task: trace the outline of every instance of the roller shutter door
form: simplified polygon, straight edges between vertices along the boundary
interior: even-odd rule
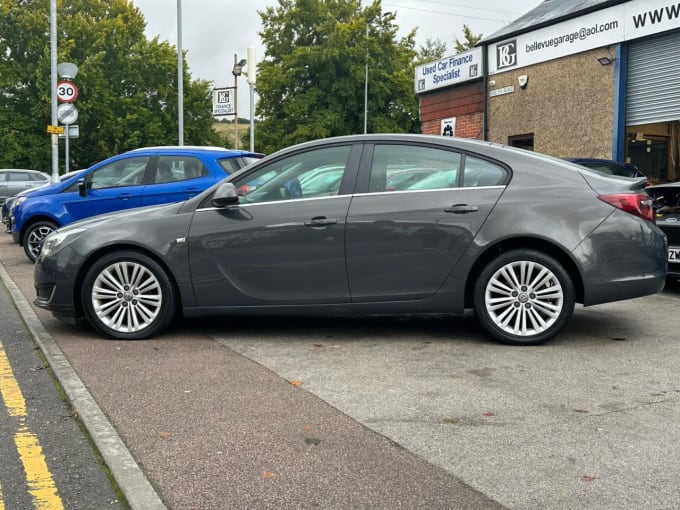
[[[661,37],[633,43],[629,45],[628,54],[628,67],[626,105],[626,126],[636,125],[676,120],[680,120],[680,45],[680,32]]]

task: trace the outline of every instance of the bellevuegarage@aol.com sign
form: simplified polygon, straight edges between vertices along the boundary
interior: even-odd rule
[[[513,38],[489,45],[487,49],[488,71],[489,75],[515,68],[519,68],[581,52],[667,31],[678,27],[680,23],[680,2],[669,0],[632,0],[627,2],[607,8],[527,33],[521,34]]]

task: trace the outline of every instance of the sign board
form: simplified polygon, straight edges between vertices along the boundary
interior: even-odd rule
[[[231,115],[235,115],[235,103],[234,99],[235,93],[235,87],[228,87],[224,88],[213,89],[213,116]]]
[[[487,50],[488,71],[489,75],[535,64],[594,49],[608,46],[650,35],[676,29],[680,21],[680,4],[675,0],[630,0],[625,2],[533,31],[517,35],[509,39],[488,45]]]
[[[514,93],[515,89],[514,85],[510,85],[512,86],[508,86],[497,89],[491,90],[489,93],[489,97],[494,97],[507,94]]]
[[[62,81],[57,84],[57,98],[59,102],[65,103],[69,103],[73,102],[77,99],[78,95],[78,90],[77,86],[73,83],[68,81]]]
[[[79,126],[77,125],[67,124],[69,125],[62,126],[64,132],[60,133],[58,137],[60,139],[65,139],[68,132],[68,138],[72,139],[79,138]]]
[[[441,136],[449,136],[453,137],[456,136],[456,117],[451,118],[441,119]]]
[[[75,123],[78,119],[79,113],[75,105],[68,103],[59,105],[57,111],[58,119],[60,123],[65,124],[71,124]]]
[[[482,48],[473,48],[471,50],[448,57],[416,67],[415,72],[415,93],[420,94],[435,89],[449,86],[482,77],[483,67],[483,53]]]

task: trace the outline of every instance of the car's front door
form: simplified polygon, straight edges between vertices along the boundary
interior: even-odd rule
[[[299,305],[348,302],[350,298],[345,263],[345,222],[352,195],[345,191],[353,189],[360,147],[346,144],[298,153],[259,167],[233,181],[235,186],[244,193],[238,206],[227,208],[214,208],[209,202],[196,211],[190,229],[190,267],[197,306],[214,307],[283,304]],[[310,196],[301,191],[300,181],[306,175],[327,164],[345,167],[342,185],[335,195]]]
[[[353,302],[387,301],[421,299],[431,296],[440,288],[469,245],[503,191],[508,175],[507,170],[498,164],[450,150],[426,146],[388,144],[375,146],[372,157],[368,146],[366,151],[367,157],[362,164],[368,182],[364,183],[364,193],[356,194],[350,207],[347,223],[347,263],[351,294]],[[407,189],[396,191],[386,184],[392,174],[409,169],[428,168],[421,179],[411,184]],[[474,167],[479,168],[484,177],[483,182],[475,174]]]
[[[65,206],[70,217],[68,221],[74,221],[99,214],[142,206],[142,198],[144,187],[144,176],[149,161],[149,157],[134,156],[120,159],[97,168],[84,177],[84,181],[87,191],[86,197],[80,195],[75,185],[64,192],[69,194],[65,201]]]

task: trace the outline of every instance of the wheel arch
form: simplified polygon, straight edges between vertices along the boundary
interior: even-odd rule
[[[84,310],[81,298],[81,293],[86,275],[99,258],[106,255],[120,251],[132,251],[151,258],[165,270],[175,293],[177,306],[175,312],[181,313],[182,309],[182,296],[179,290],[175,276],[163,259],[158,254],[134,244],[117,244],[105,246],[94,252],[81,264],[75,281],[73,301],[75,310],[77,316],[84,316]]]
[[[54,223],[58,229],[62,226],[60,222],[52,216],[44,214],[40,214],[32,216],[25,221],[24,222],[19,233],[19,244],[23,246],[24,238],[27,230],[34,224],[41,221],[45,221]]]
[[[506,252],[517,249],[529,249],[539,251],[556,259],[565,269],[571,278],[574,288],[577,303],[582,303],[584,298],[584,288],[583,279],[576,263],[563,248],[545,239],[526,237],[506,239],[487,247],[475,262],[468,273],[465,288],[465,308],[471,308],[473,304],[473,290],[477,279],[483,267],[499,255]]]

